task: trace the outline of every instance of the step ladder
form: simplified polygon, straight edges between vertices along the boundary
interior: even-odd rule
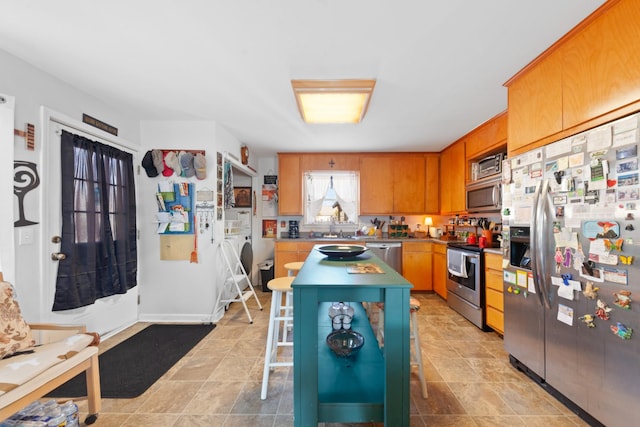
[[[223,306],[227,309],[230,303],[235,302],[241,302],[250,324],[252,324],[253,320],[246,303],[252,296],[255,300],[259,308],[262,312],[263,308],[256,294],[252,284],[240,259],[232,243],[226,239],[222,241],[220,248],[225,266],[225,277],[224,288],[219,294],[216,308]],[[224,298],[222,294],[227,294],[228,287],[231,287],[232,297]]]

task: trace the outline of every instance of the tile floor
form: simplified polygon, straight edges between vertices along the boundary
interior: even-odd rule
[[[257,291],[265,307],[262,313],[249,303],[255,323],[250,326],[240,304],[233,304],[213,331],[140,397],[132,399],[103,399],[102,410],[94,426],[167,427],[223,426],[234,427],[284,427],[293,425],[292,368],[277,368],[270,376],[268,399],[260,400],[261,380],[269,310],[270,294]],[[509,364],[500,336],[492,332],[482,332],[446,306],[446,302],[434,294],[416,294],[422,304],[419,317],[424,367],[428,384],[429,399],[422,399],[415,367],[412,372],[410,416],[412,426],[587,426],[584,422]],[[101,344],[103,352],[147,325],[137,324]],[[81,401],[82,420],[87,408]],[[322,427],[338,427],[346,424],[327,424]]]

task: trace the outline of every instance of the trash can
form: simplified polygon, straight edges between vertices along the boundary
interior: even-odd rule
[[[260,271],[261,278],[262,284],[262,292],[268,292],[271,290],[267,286],[268,282],[274,278],[274,260],[266,260],[263,262],[258,264]]]

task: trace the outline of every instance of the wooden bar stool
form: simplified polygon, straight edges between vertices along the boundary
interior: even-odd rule
[[[290,294],[292,291],[291,285],[295,277],[293,276],[274,278],[268,282],[267,286],[272,292],[272,297],[266,347],[261,395],[262,400],[266,399],[269,375],[272,368],[279,367],[293,366],[293,361],[277,361],[278,347],[293,347],[293,342],[287,341],[287,326],[293,322],[292,307],[287,305],[287,303],[283,304],[283,294]],[[283,331],[280,338],[280,332],[281,322]],[[291,301],[291,298],[285,298],[285,301]]]
[[[411,352],[411,366],[417,366],[421,385],[422,395],[425,400],[428,396],[427,389],[422,360],[420,337],[418,327],[417,313],[421,307],[420,301],[414,297],[410,297],[410,338],[412,345]],[[379,313],[377,328],[377,338],[380,346],[384,346],[384,303],[378,303]]]
[[[295,276],[297,273],[302,267],[304,263],[305,262],[292,262],[284,264],[284,268],[288,270],[288,276]]]
[[[284,268],[288,270],[288,276],[296,276],[298,271],[302,268],[304,262],[290,262],[285,264],[284,263]],[[289,309],[293,307],[292,298],[292,292],[287,292],[285,295],[285,300],[286,298],[285,304],[288,308],[285,315],[292,316],[292,311]],[[290,331],[292,327],[292,323],[287,321],[287,330]],[[284,336],[286,338],[286,331]]]

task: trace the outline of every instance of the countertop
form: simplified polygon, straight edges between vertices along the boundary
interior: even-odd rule
[[[462,243],[465,241],[459,240],[444,240],[433,238],[391,238],[383,235],[382,237],[357,237],[335,238],[316,237],[312,238],[305,236],[297,238],[279,237],[274,240],[278,242],[314,242],[327,244],[331,242],[343,242],[348,241],[357,244],[366,245],[367,242],[385,243],[396,242],[431,242],[431,243],[447,245],[449,243]],[[503,251],[501,247],[484,248],[484,253],[490,253],[499,255],[503,255]]]
[[[368,242],[375,242],[379,243],[390,242],[430,242],[447,245],[450,241],[432,238],[391,238],[383,235],[382,237],[351,237],[337,238],[315,237],[314,238],[306,237],[293,238],[283,237],[276,238],[275,241],[280,242],[312,242],[325,243],[334,241],[338,241],[342,242],[347,241],[353,242],[359,244],[365,244]]]

